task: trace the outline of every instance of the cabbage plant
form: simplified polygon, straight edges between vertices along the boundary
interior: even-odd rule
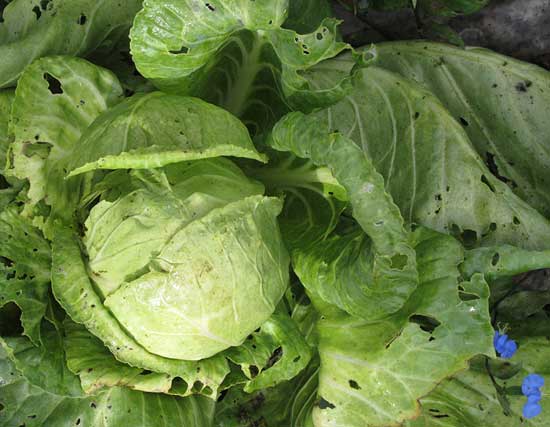
[[[423,41],[379,43],[355,48],[343,42],[329,2],[321,0],[151,0],[128,2],[15,0],[0,3],[0,262],[0,426],[160,426],[227,427],[546,426],[550,294],[543,269],[550,267],[550,197],[548,191],[550,74],[542,68],[485,50]],[[486,1],[413,1],[415,8],[438,16],[478,11]],[[359,7],[393,8],[410,2],[376,1]]]

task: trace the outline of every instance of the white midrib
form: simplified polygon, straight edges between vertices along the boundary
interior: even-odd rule
[[[264,40],[262,34],[255,35],[251,50],[247,52],[246,50],[242,49],[242,54],[243,60],[238,71],[235,83],[230,89],[227,94],[225,108],[239,118],[244,112],[248,98],[252,91],[257,74],[262,68],[260,62],[260,58]]]

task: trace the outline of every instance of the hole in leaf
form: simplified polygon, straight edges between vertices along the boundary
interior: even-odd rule
[[[51,0],[41,0],[40,2],[40,6],[42,10],[46,11],[49,7],[50,6]]]
[[[520,220],[515,216],[513,218],[513,222],[516,226],[517,225],[521,224]]]
[[[505,183],[509,185],[510,187],[515,188],[517,187],[517,184],[512,180],[500,174],[499,171],[498,167],[496,163],[494,154],[489,152],[486,152],[486,163],[490,171],[496,178]]]
[[[319,32],[316,34],[316,39],[318,40],[322,40],[323,38],[323,34]]]
[[[230,389],[226,389],[221,391],[217,399],[217,402],[221,402],[226,396],[229,390]]]
[[[490,190],[490,191],[494,193],[495,191],[495,190],[494,186],[490,183],[485,175],[482,175],[481,178],[481,182],[485,184]]]
[[[478,295],[470,293],[460,291],[459,290],[458,295],[461,301],[469,301],[478,300],[480,299]]]
[[[214,12],[216,10],[214,6],[209,3],[205,3],[205,5],[210,11]]]
[[[80,425],[81,421],[81,420],[82,419],[78,418],[75,423],[75,425],[78,425],[76,426]]]
[[[49,90],[53,95],[62,94],[63,92],[62,85],[60,81],[49,73],[44,73],[43,78],[47,81]]]
[[[87,20],[87,19],[86,15],[82,14],[81,14],[77,21],[78,24],[81,25],[85,25],[85,24]]]
[[[35,15],[36,15],[36,19],[39,20],[42,14],[42,12],[39,6],[35,6],[32,10]]]
[[[320,398],[317,404],[317,406],[321,409],[334,409],[335,407],[336,406],[325,399],[321,397]]]
[[[459,120],[462,125],[466,127],[469,126],[469,122],[464,118],[463,117],[459,117]]]
[[[465,247],[470,248],[474,246],[476,244],[477,240],[477,233],[473,230],[465,229],[461,234],[461,239]]]
[[[500,259],[500,256],[498,252],[495,252],[493,256],[491,261],[491,265],[494,266],[496,266],[498,263]]]
[[[193,383],[192,390],[194,392],[199,392],[204,388],[204,384],[200,381],[196,381]]]
[[[441,324],[438,320],[430,316],[415,314],[409,317],[409,322],[414,323],[419,325],[420,329],[431,334],[432,334],[437,327]]]
[[[187,382],[185,381],[180,377],[174,377],[172,381],[170,391],[171,391],[176,394],[184,394],[187,392],[188,388]]]
[[[206,395],[208,396],[212,394],[213,392],[212,388],[208,386],[205,386],[202,390],[202,394]]]
[[[266,367],[263,369],[265,370],[270,368],[276,363],[280,360],[283,355],[283,351],[282,347],[277,347],[273,352],[270,357],[266,364]]]
[[[0,335],[6,337],[16,336],[20,336],[23,332],[23,328],[20,320],[21,316],[21,310],[14,302],[10,302],[0,307]],[[0,298],[0,305],[2,305],[1,300],[4,298]]]
[[[259,374],[259,368],[257,366],[253,365],[252,364],[249,368],[250,375],[253,379],[254,378]]]
[[[301,358],[301,356],[298,356],[293,359],[293,363],[297,363]]]
[[[395,255],[391,258],[391,268],[393,269],[402,270],[407,264],[408,258],[406,255],[399,254]]]
[[[182,54],[186,54],[190,51],[189,50],[186,46],[182,46],[179,50],[170,50],[169,53],[177,55]]]
[[[355,380],[351,379],[347,382],[349,382],[349,386],[354,389],[357,390],[361,389],[361,388],[357,382]]]

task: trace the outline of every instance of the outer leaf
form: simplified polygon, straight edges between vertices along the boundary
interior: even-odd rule
[[[27,68],[19,81],[12,109],[12,119],[9,132],[15,137],[9,153],[14,159],[8,165],[14,175],[22,179],[28,179],[30,184],[28,195],[31,206],[42,200],[52,207],[54,215],[59,215],[66,218],[72,214],[71,208],[78,199],[80,180],[65,182],[64,178],[68,170],[68,163],[74,149],[78,151],[77,143],[82,133],[99,114],[119,102],[122,96],[122,89],[115,76],[110,72],[81,59],[68,57],[50,57],[40,59]]]
[[[3,171],[5,165],[6,153],[8,146],[9,142],[8,135],[8,123],[12,104],[14,96],[14,92],[11,90],[0,90],[0,171]]]
[[[464,302],[459,298],[457,265],[461,262],[463,254],[460,244],[451,237],[421,228],[413,234],[419,271],[420,284],[401,311],[382,321],[369,323],[315,302],[323,317],[319,322],[321,368],[319,382],[319,401],[313,412],[315,426],[335,425],[356,426],[386,426],[396,424],[415,416],[418,410],[418,399],[436,386],[439,381],[465,367],[467,360],[479,353],[493,354],[492,341],[493,332],[487,307],[488,289],[481,276],[475,276],[471,282],[460,285],[476,298]]]
[[[77,238],[70,229],[57,225],[54,230],[52,280],[52,286],[54,294],[64,309],[75,322],[85,325],[88,330],[102,340],[117,359],[132,366],[147,369],[154,372],[159,372],[182,378],[184,382],[179,388],[177,383],[172,384],[178,389],[183,388],[181,394],[191,394],[191,386],[196,382],[200,385],[196,391],[202,391],[206,394],[215,396],[219,385],[229,370],[226,361],[221,357],[216,357],[198,362],[188,362],[165,358],[150,353],[141,346],[130,336],[125,332],[97,295],[90,281],[84,264],[82,260]]]
[[[339,296],[334,288],[323,284],[324,277],[309,280],[302,274],[301,279],[305,286],[316,293],[325,290],[321,295],[329,302],[338,304],[341,308],[363,318],[372,320],[384,317],[398,310],[416,287],[417,281],[415,254],[410,245],[399,210],[385,191],[383,178],[374,168],[369,158],[350,140],[339,134],[328,134],[318,126],[316,118],[298,113],[291,113],[281,120],[274,129],[269,143],[273,148],[283,151],[290,151],[302,158],[310,158],[316,165],[326,165],[338,181],[347,191],[353,210],[353,216],[373,241],[374,253],[371,264],[372,275],[364,280],[368,283],[350,283],[347,293],[363,293],[362,303],[355,306],[337,303]]]
[[[249,394],[235,387],[229,390],[225,396],[216,407],[216,425],[222,427],[237,427],[258,425],[268,427],[313,427],[311,416],[311,409],[315,401],[315,395],[317,387],[318,361],[316,357],[301,374],[290,381],[285,382],[280,385]]]
[[[336,130],[352,139],[370,158],[385,180],[385,185],[407,222],[418,223],[440,231],[460,235],[465,244],[474,244],[478,241],[488,244],[508,243],[531,249],[542,249],[548,247],[548,240],[542,236],[550,235],[550,223],[536,211],[516,196],[508,186],[498,180],[484,164],[472,147],[467,133],[436,98],[414,82],[374,66],[370,66],[356,75],[354,91],[344,100],[315,115],[316,124],[331,132]],[[324,63],[323,69],[311,77],[313,81],[338,80],[342,69],[347,70],[353,64],[344,57]],[[532,122],[537,129],[526,127],[525,132],[534,132],[521,143],[528,144],[536,134],[543,138],[546,120],[541,117]],[[453,49],[448,61],[460,61],[460,50]],[[479,141],[479,137],[471,133],[472,141]],[[487,111],[491,111],[492,105],[486,105]],[[419,53],[425,51],[417,45]],[[528,176],[535,176],[530,170]],[[542,172],[536,176],[544,177]]]
[[[0,213],[0,255],[11,263],[10,267],[15,273],[15,278],[34,280],[40,283],[47,283],[50,279],[50,265],[51,261],[50,246],[40,231],[32,225],[30,221],[20,215],[16,207],[12,206]]]
[[[114,387],[101,394],[85,398],[76,398],[50,393],[28,383],[22,376],[18,375],[15,369],[0,348],[0,403],[3,409],[0,413],[0,425],[8,427],[25,425],[27,427],[67,427],[71,426],[94,427],[101,425],[107,427],[118,427],[125,425],[148,427],[157,427],[161,425],[175,425],[199,427],[211,427],[214,405],[212,400],[193,396],[184,399],[170,396],[138,392],[123,388]]]
[[[83,389],[87,394],[94,394],[103,387],[115,387],[124,386],[133,389],[148,392],[178,394],[178,390],[171,390],[173,377],[163,373],[150,372],[118,362],[101,341],[92,335],[82,326],[67,320],[65,324],[66,337],[63,342],[67,358],[67,364],[69,369],[80,377],[80,381]]]
[[[505,413],[499,401],[495,388],[490,379],[481,359],[473,363],[470,369],[442,382],[432,393],[421,399],[422,413],[419,419],[403,424],[407,427],[476,427],[481,425],[485,427],[495,427],[520,425],[525,426],[546,426],[550,421],[550,413],[547,409],[550,404],[550,397],[544,391],[541,403],[543,410],[540,416],[530,419],[524,419],[521,414],[526,398],[520,394],[508,396],[511,410],[509,414]],[[550,374],[550,369],[548,364],[549,350],[546,338],[539,337],[522,340],[514,358],[523,362],[523,368],[519,374],[502,384],[509,388],[521,386],[522,379],[529,373],[538,373],[547,379]]]
[[[0,22],[0,56],[2,60],[0,67],[0,88],[14,86],[23,69],[37,58],[49,55],[64,54],[78,56],[84,56],[109,38],[117,38],[126,31],[141,6],[141,0],[130,0],[123,2],[115,0],[107,0],[100,2],[91,2],[87,0],[13,0],[4,8]]]
[[[242,157],[265,161],[265,157],[257,153],[244,125],[225,111],[198,99],[165,94],[161,92],[135,95],[102,115],[86,130],[79,143],[79,149],[74,153],[70,168],[70,176],[96,169],[156,168],[172,163],[203,158],[226,156]]]
[[[550,101],[550,73],[542,68],[482,49],[461,49],[445,45],[420,42],[398,42],[378,45],[372,52],[375,56],[377,65],[417,81],[436,95],[456,119],[460,120],[473,145],[495,175],[510,186],[514,192],[546,216],[550,216],[550,196],[547,173],[550,163],[550,154],[547,148],[547,142],[550,131],[550,123],[547,118],[546,107]]]
[[[285,313],[276,313],[261,326],[260,331],[252,333],[243,344],[226,351],[226,356],[234,363],[238,364],[249,379],[244,386],[244,391],[248,393],[274,386],[284,381],[291,380],[310,363],[312,351],[301,334],[295,322]]]
[[[67,368],[65,361],[65,354],[63,350],[63,339],[62,332],[45,320],[42,324],[41,342],[40,346],[35,346],[25,337],[7,337],[0,340],[0,344],[15,367],[28,383],[38,387],[45,391],[59,395],[75,397],[83,395],[78,379]]]
[[[538,269],[546,268],[550,268],[550,250],[542,251],[530,251],[507,245],[502,246],[479,248],[467,251],[465,259],[461,269],[465,277],[470,277],[476,273],[483,273],[490,282],[503,278],[508,279],[516,275]]]
[[[227,88],[217,84],[218,91],[234,93],[228,103],[230,111],[238,115],[246,109],[246,102],[250,94],[256,92],[255,82],[258,74],[266,68],[271,69],[287,101],[310,109],[320,103],[331,103],[335,99],[342,96],[342,91],[349,88],[349,82],[345,78],[329,90],[317,92],[300,73],[326,58],[331,57],[348,48],[346,44],[337,41],[335,35],[335,20],[325,20],[316,32],[302,36],[292,31],[279,28],[286,18],[289,0],[259,0],[254,2],[241,0],[213,0],[209,2],[200,2],[195,0],[177,1],[146,0],[142,11],[138,14],[131,32],[131,45],[133,57],[140,72],[164,90],[193,95],[201,93],[204,87],[211,84],[211,76],[218,71],[218,62],[222,61],[225,68],[231,69],[228,61],[222,59],[227,53],[234,58],[233,64],[240,72],[234,73],[225,71]],[[243,45],[236,50],[231,44]]]
[[[47,310],[51,259],[49,245],[40,232],[27,220],[19,215],[16,208],[10,207],[0,213],[0,257],[12,265],[0,264],[0,308],[11,301],[21,309],[21,323],[23,327],[23,333],[37,346],[40,341],[40,324]]]

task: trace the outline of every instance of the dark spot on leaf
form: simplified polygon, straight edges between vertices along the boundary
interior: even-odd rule
[[[321,409],[334,409],[335,407],[336,406],[323,398],[321,396],[317,404],[317,406]]]
[[[48,85],[48,88],[51,94],[55,95],[64,93],[63,92],[61,82],[50,74],[48,73],[44,73],[43,78],[47,81]]]
[[[415,120],[419,118],[420,117],[420,113],[419,112],[415,112],[414,117]]]
[[[214,12],[216,10],[214,6],[209,3],[205,3],[205,5],[210,11]]]
[[[355,380],[351,379],[348,382],[350,387],[356,390],[362,389],[361,388],[357,382]]]
[[[517,83],[515,86],[516,90],[523,93],[528,91],[528,89],[532,84],[532,82],[527,80],[526,81],[522,81]]]
[[[500,259],[500,256],[498,252],[496,252],[493,256],[491,262],[491,264],[492,266],[496,266],[498,263]]]
[[[293,363],[297,363],[301,358],[301,356],[297,356],[293,359]]]
[[[513,218],[513,222],[515,225],[519,225],[521,223],[519,219],[515,216]]]
[[[98,407],[97,406],[93,401],[90,405],[90,407],[94,409]]]
[[[464,118],[463,117],[459,117],[459,120],[462,125],[466,127],[469,126],[469,122]]]
[[[80,25],[85,25],[85,24],[87,20],[87,19],[86,15],[82,14],[81,14],[78,19],[77,22]]]
[[[441,201],[442,199],[442,198],[441,194],[436,194],[435,196],[435,200],[437,201]]]

